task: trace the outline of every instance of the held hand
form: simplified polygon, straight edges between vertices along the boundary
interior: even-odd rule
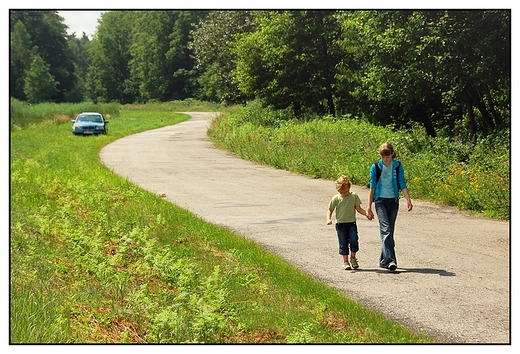
[[[374,219],[374,215],[371,209],[369,209],[367,210],[367,214],[366,216],[368,220],[372,220]]]

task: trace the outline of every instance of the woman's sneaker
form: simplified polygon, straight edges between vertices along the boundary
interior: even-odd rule
[[[349,262],[344,262],[343,267],[344,270],[351,270],[351,266]]]
[[[395,271],[397,268],[397,266],[395,262],[390,262],[388,266],[387,265],[387,269],[391,271]]]
[[[350,263],[353,269],[355,269],[359,268],[359,265],[357,261],[357,258],[351,258]]]

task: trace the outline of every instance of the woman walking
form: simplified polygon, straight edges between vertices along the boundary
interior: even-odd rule
[[[410,212],[413,207],[409,194],[402,164],[396,160],[396,154],[392,145],[388,143],[384,143],[379,147],[380,160],[372,165],[370,171],[370,189],[367,210],[367,217],[373,217],[372,204],[374,203],[379,222],[382,247],[379,262],[380,267],[393,271],[397,270],[397,262],[395,251],[394,231],[399,205],[399,192],[401,189],[407,201],[407,208]]]

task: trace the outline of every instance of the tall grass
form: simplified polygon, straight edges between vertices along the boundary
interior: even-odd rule
[[[11,132],[10,247],[10,343],[399,343],[431,343],[427,335],[414,333],[324,285],[252,242],[203,220],[115,175],[100,163],[98,153],[103,146],[120,137],[140,131],[178,123],[189,117],[164,110],[126,109],[122,107],[119,116],[110,120],[111,128],[108,135],[85,137],[72,136],[69,124],[41,123]]]
[[[510,219],[510,170],[509,166],[510,148],[509,130],[492,135],[473,144],[458,142],[446,137],[429,138],[419,126],[407,132],[380,127],[355,119],[337,119],[326,117],[319,119],[293,120],[288,112],[263,109],[256,102],[245,107],[222,115],[214,120],[209,132],[209,137],[217,146],[231,151],[241,157],[279,168],[319,178],[334,179],[343,174],[348,175],[355,185],[369,186],[369,169],[372,163],[379,159],[377,151],[380,144],[386,141],[393,143],[399,159],[405,168],[408,184],[412,197],[453,206],[499,219]]]
[[[10,131],[16,130],[20,130],[32,125],[38,124],[44,121],[47,123],[60,124],[67,123],[76,117],[79,113],[91,111],[99,112],[108,118],[119,115],[120,105],[117,103],[99,104],[95,104],[91,102],[75,103],[44,103],[32,105],[10,97]]]

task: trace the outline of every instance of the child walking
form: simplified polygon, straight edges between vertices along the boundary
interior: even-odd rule
[[[356,255],[359,249],[358,234],[356,222],[356,211],[362,215],[366,216],[370,221],[372,218],[361,206],[361,201],[358,195],[354,192],[350,191],[351,184],[349,178],[345,176],[342,176],[335,181],[338,194],[334,195],[330,201],[328,206],[327,217],[327,225],[332,225],[332,215],[335,211],[336,221],[335,228],[336,228],[339,244],[339,254],[343,256],[343,268],[346,270],[357,269],[359,266]],[[350,249],[350,263],[349,260],[349,247]]]

